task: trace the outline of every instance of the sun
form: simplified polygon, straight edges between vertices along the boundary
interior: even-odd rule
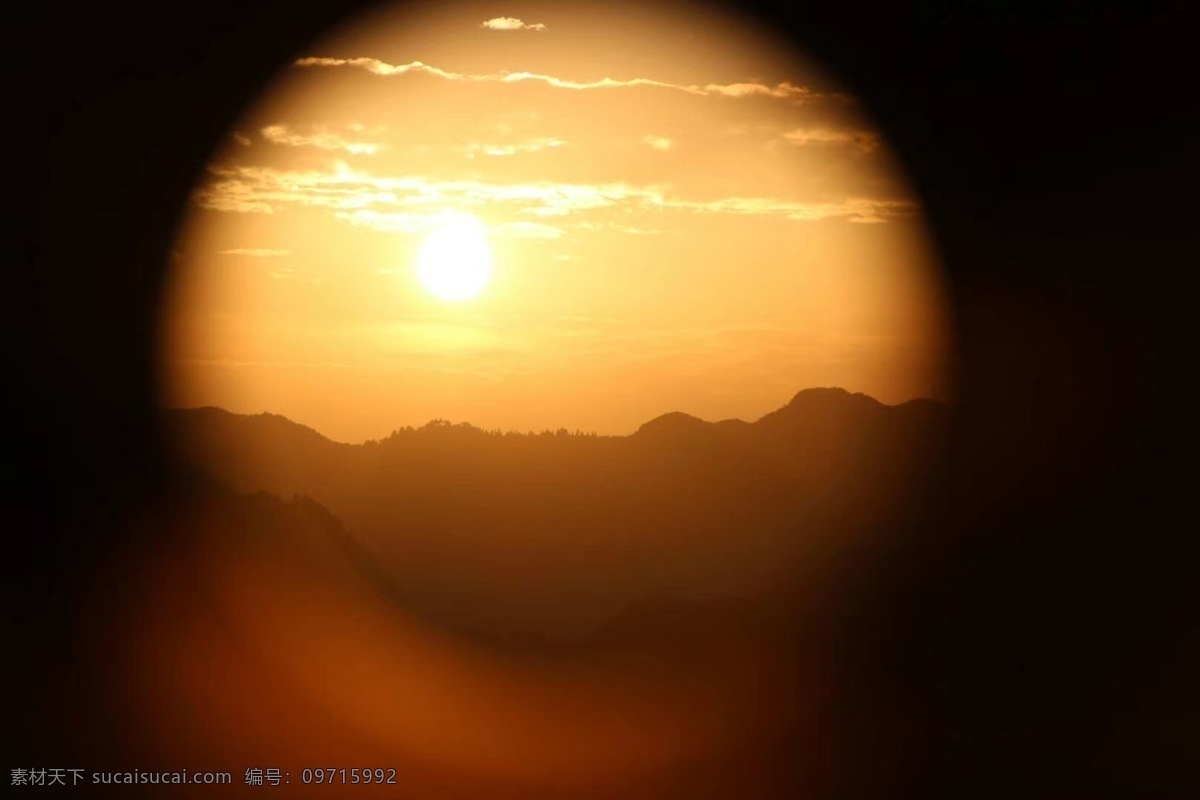
[[[441,214],[435,226],[426,236],[418,251],[416,259],[416,274],[422,285],[434,296],[444,301],[457,302],[470,299],[478,295],[488,283],[492,273],[492,258],[483,223],[472,214],[460,212],[448,212]]]

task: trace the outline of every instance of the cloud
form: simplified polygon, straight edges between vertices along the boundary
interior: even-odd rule
[[[725,84],[677,84],[646,78],[616,79],[607,77],[594,81],[574,81],[543,74],[527,72],[508,72],[477,74],[458,73],[431,66],[418,61],[395,65],[373,58],[361,57],[348,59],[321,57],[303,57],[294,62],[296,67],[358,68],[380,76],[395,76],[410,73],[422,73],[453,81],[505,83],[536,82],[563,89],[580,90],[644,87],[668,89],[701,96],[722,96],[736,98],[759,96],[790,100],[799,103],[825,97],[814,90],[785,81],[774,85],[752,82]]]
[[[562,140],[549,137],[502,145],[473,143],[461,148],[468,158],[473,158],[477,155],[498,156],[506,156],[537,152],[547,149],[562,147],[567,143]]]
[[[815,203],[775,198],[744,196],[697,199],[674,196],[665,185],[638,186],[622,183],[577,184],[549,182],[497,183],[469,180],[439,181],[417,176],[377,176],[340,164],[332,171],[286,171],[263,167],[215,167],[209,170],[214,180],[196,194],[196,202],[203,208],[219,211],[271,213],[278,206],[322,207],[353,224],[391,232],[414,232],[426,229],[443,208],[507,207],[510,213],[542,217],[601,211],[662,211],[778,217],[798,221],[841,219],[851,222],[880,222],[914,211],[912,201],[862,198],[848,198],[838,202]],[[534,227],[532,222],[522,230],[547,232],[551,226]]]
[[[790,98],[800,95],[810,93],[807,89],[793,85],[789,82],[782,82],[773,86],[760,83],[743,82],[731,84],[708,84],[702,87],[703,93],[723,95],[731,97],[742,97],[759,95],[780,98]]]
[[[521,221],[515,221],[494,226],[491,230],[498,234],[524,238],[560,238],[563,234],[563,230],[557,227],[540,223]]]
[[[427,65],[419,61],[398,65],[393,65],[373,58],[361,57],[350,59],[319,57],[305,57],[297,60],[294,65],[300,67],[351,67],[363,69],[376,75],[387,76],[403,74],[411,71],[426,73],[453,80],[470,79],[466,75],[451,72]]]
[[[403,233],[419,233],[433,228],[437,223],[439,215],[434,213],[382,212],[371,209],[360,209],[353,211],[336,211],[334,217],[345,220],[356,226],[365,227],[384,232]]]
[[[821,128],[810,129],[796,129],[783,134],[783,138],[790,143],[800,146],[815,144],[820,145],[852,145],[864,153],[873,151],[880,146],[880,136],[874,132],[864,131],[844,131]]]
[[[642,138],[642,142],[653,149],[661,151],[666,151],[672,148],[673,144],[672,140],[668,138],[650,135],[647,135]]]
[[[200,207],[208,210],[233,213],[259,213],[270,214],[274,213],[274,208],[266,202],[250,198],[254,193],[251,187],[242,185],[235,181],[229,181],[216,186],[203,187],[195,193],[193,199]]]
[[[224,255],[231,255],[252,257],[259,258],[272,258],[286,256],[291,252],[287,250],[260,248],[235,248],[219,251],[218,254]]]
[[[240,132],[234,131],[232,135],[233,141],[240,146],[247,147],[252,144],[252,140]]]
[[[528,24],[519,19],[512,17],[497,17],[485,21],[480,24],[480,27],[491,30],[500,31],[530,30],[537,31],[543,31],[547,29],[546,25],[542,23],[536,23]]]
[[[303,134],[293,130],[286,125],[278,124],[262,128],[260,132],[264,139],[276,144],[299,147],[309,146],[327,150],[343,150],[353,154],[373,154],[379,149],[379,145],[373,143],[353,141],[316,127],[311,133]],[[361,131],[362,125],[350,127],[357,131]]]
[[[864,198],[848,198],[840,202],[808,203],[757,197],[730,197],[704,201],[675,200],[670,207],[688,209],[701,213],[722,213],[761,216],[779,216],[790,220],[809,221],[842,218],[849,222],[864,223],[884,222],[891,217],[906,214],[914,210],[916,204],[905,200],[879,200]]]
[[[662,229],[654,228],[647,228],[621,224],[605,221],[586,221],[578,223],[577,227],[586,230],[612,230],[633,235],[645,235],[663,233]]]
[[[331,172],[311,171],[307,172],[285,171],[259,167],[215,168],[209,170],[218,179],[200,188],[194,199],[203,209],[244,213],[274,213],[275,205],[303,205],[348,210],[398,203],[396,189],[418,189],[425,184],[421,179],[372,179],[367,176],[361,177],[341,163]]]

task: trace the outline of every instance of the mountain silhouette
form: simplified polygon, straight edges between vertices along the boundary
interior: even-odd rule
[[[415,609],[407,587],[379,569],[378,562],[330,510],[310,498],[236,492],[199,469],[172,475],[171,489],[139,518],[143,545],[109,566],[88,599],[101,628],[72,665],[93,675],[99,691],[79,699],[82,732],[94,741],[93,758],[113,761],[134,746],[141,765],[168,757],[190,742],[194,757],[206,764],[272,763],[298,783],[313,759],[388,764],[406,793],[436,796],[452,785],[456,797],[496,797],[497,782],[517,784],[520,796],[662,797],[662,783],[673,788],[669,796],[728,797],[751,777],[793,762],[778,755],[787,744],[789,702],[800,682],[794,668],[797,633],[782,614],[772,617],[741,598],[694,600],[655,596],[631,604],[581,640],[565,642],[514,631],[485,631],[487,638],[456,636]],[[122,699],[149,686],[156,702],[122,707]],[[391,796],[396,786],[382,786],[369,796]],[[277,417],[257,420],[278,433]],[[115,736],[110,721],[119,716],[123,724]]]
[[[414,607],[443,624],[486,635],[575,638],[595,635],[637,604],[769,596],[816,584],[828,558],[907,523],[937,472],[951,409],[929,400],[892,406],[840,389],[808,389],[757,421],[705,421],[677,411],[649,420],[630,436],[575,435],[563,430],[538,434],[501,433],[439,420],[358,445],[333,442],[311,429],[274,414],[240,415],[212,407],[165,412],[166,428],[196,466],[239,492],[308,497],[339,519]]]

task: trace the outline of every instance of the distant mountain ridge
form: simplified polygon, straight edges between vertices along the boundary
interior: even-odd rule
[[[667,412],[644,423],[629,436],[655,435],[662,431],[699,431],[707,429],[733,430],[762,425],[775,425],[798,414],[829,411],[838,408],[845,412],[857,407],[858,411],[890,410],[894,413],[921,412],[943,414],[949,411],[948,405],[937,400],[920,398],[893,405],[887,405],[863,393],[852,393],[837,386],[802,389],[785,405],[753,421],[731,418],[715,421],[708,421],[682,411]],[[273,426],[280,435],[286,429],[301,437],[308,437],[314,443],[319,440],[333,444],[357,445],[333,440],[311,427],[274,413],[240,414],[215,406],[164,409],[170,426],[171,418],[181,416],[206,418],[236,418],[257,421],[264,431]],[[386,441],[404,433],[436,429],[449,429],[507,436],[543,436],[555,434],[555,430],[521,432],[509,430],[498,434],[467,422],[454,423],[437,418],[417,427],[409,426],[394,430],[392,434],[380,440],[369,440],[363,444]],[[600,435],[604,438],[628,438],[619,434]]]
[[[502,433],[439,420],[364,444],[342,444],[275,414],[238,415],[213,407],[164,412],[166,429],[192,464],[239,492],[308,497],[331,511],[430,614],[443,614],[494,633],[525,627],[548,632],[602,624],[626,607],[650,597],[751,594],[816,566],[827,553],[902,522],[936,472],[948,427],[949,407],[928,400],[892,406],[840,389],[808,389],[754,422],[727,420],[708,422],[678,411],[655,417],[627,436],[573,435],[562,429],[535,434]]]

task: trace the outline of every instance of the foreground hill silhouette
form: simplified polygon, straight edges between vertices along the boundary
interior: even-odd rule
[[[328,786],[307,785],[299,779],[314,764],[380,765],[394,770],[395,784],[356,786],[355,796],[479,798],[510,797],[729,797],[769,774],[790,735],[786,710],[800,687],[795,628],[784,619],[768,620],[739,601],[639,604],[578,646],[532,649],[456,636],[412,609],[403,591],[328,510],[309,498],[284,499],[265,493],[239,494],[204,474],[183,474],[136,522],[139,545],[101,569],[87,592],[95,623],[79,643],[74,667],[101,690],[74,699],[73,706],[97,763],[167,764],[185,749],[201,763],[235,769],[233,796],[251,796],[263,788],[241,785],[242,764],[270,764],[291,774],[290,796],[328,796]],[[149,692],[155,701],[130,705],[125,699]],[[814,753],[810,769],[819,774],[822,766]]]
[[[442,623],[492,635],[591,636],[633,605],[775,594],[818,581],[830,559],[862,542],[885,537],[913,519],[937,473],[950,409],[924,399],[892,407],[840,389],[809,389],[755,422],[732,420],[710,423],[676,411],[649,421],[630,436],[498,433],[440,420],[359,445],[332,442],[315,431],[277,415],[239,415],[213,408],[168,411],[166,425],[194,464],[237,491],[307,496],[340,519],[415,608]]]

